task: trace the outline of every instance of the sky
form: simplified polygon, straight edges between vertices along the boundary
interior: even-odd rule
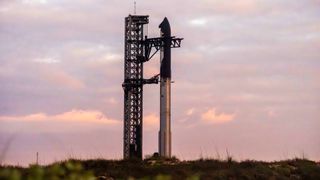
[[[184,0],[163,0],[159,1],[137,0],[137,14],[150,15],[150,23],[147,29],[148,37],[158,37],[160,33],[158,27],[164,17],[169,17],[173,35],[184,38],[181,48],[172,50],[172,75],[175,82],[172,86],[172,128],[173,154],[180,159],[217,158],[223,159],[230,155],[237,160],[249,159],[271,161],[299,157],[320,160],[320,12],[320,0]],[[38,151],[40,165],[69,158],[89,159],[94,158],[121,159],[123,150],[123,90],[121,86],[123,81],[124,47],[124,18],[133,12],[133,0],[0,0],[0,164],[27,165],[36,161],[36,155]],[[159,85],[149,85],[144,87],[144,128],[143,151],[144,156],[149,155],[158,150],[159,111]],[[145,64],[145,79],[159,73],[159,54]]]

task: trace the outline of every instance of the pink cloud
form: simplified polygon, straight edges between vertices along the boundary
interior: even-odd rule
[[[189,116],[193,115],[195,112],[195,108],[191,108],[187,110],[186,115]]]
[[[112,97],[111,98],[107,98],[104,102],[111,105],[118,105],[119,103],[119,102],[116,98]]]
[[[157,66],[151,66],[147,68],[144,70],[144,76],[148,78],[150,78],[158,74],[159,74],[159,67]]]
[[[81,89],[85,87],[85,85],[83,82],[67,73],[62,71],[59,71],[55,72],[50,72],[45,74],[45,78],[49,81],[55,84],[59,85],[72,89]]]
[[[0,121],[10,121],[10,122],[14,121],[18,121],[22,122],[25,121],[30,122],[45,121],[49,121],[54,122],[52,121],[58,122],[56,121],[73,122],[94,123],[98,123],[112,125],[116,125],[120,123],[118,120],[107,118],[102,112],[94,110],[83,110],[73,109],[73,110],[59,114],[53,115],[48,115],[44,113],[38,113],[20,116],[0,116]]]
[[[146,115],[144,118],[144,129],[147,131],[153,131],[159,128],[159,122],[160,124],[159,116],[158,116],[154,114],[148,114],[150,115]]]
[[[207,0],[206,3],[212,7],[215,11],[216,12],[226,13],[241,14],[245,14],[249,13],[254,12],[257,10],[258,10],[257,1],[253,0],[245,0],[227,1],[221,1],[213,0],[215,1],[209,0],[211,1]]]
[[[43,113],[34,113],[36,114],[32,114],[23,116],[0,116],[0,121],[41,121],[47,118],[47,115]]]
[[[215,123],[213,124],[220,123],[224,123],[229,122],[233,120],[234,120],[235,115],[233,114],[222,113],[218,113],[215,108],[212,108],[205,112],[201,115],[202,120],[207,123]]]

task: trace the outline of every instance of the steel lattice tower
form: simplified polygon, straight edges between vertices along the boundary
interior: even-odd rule
[[[124,92],[124,156],[126,158],[133,157],[142,158],[142,127],[143,105],[143,63],[143,59],[144,47],[142,42],[144,37],[143,26],[148,23],[148,16],[130,16],[125,19],[125,59],[124,82],[123,84]]]

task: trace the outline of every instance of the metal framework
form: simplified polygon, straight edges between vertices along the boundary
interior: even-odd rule
[[[124,91],[124,158],[130,158],[134,157],[138,158],[142,158],[142,131],[143,101],[143,61],[144,47],[142,43],[144,37],[143,26],[148,23],[148,16],[129,16],[125,18],[125,60],[124,81],[123,85]]]
[[[133,158],[142,158],[143,115],[143,84],[157,84],[159,81],[159,74],[149,79],[143,79],[143,64],[149,60],[160,50],[164,43],[162,38],[152,38],[148,39],[144,34],[144,25],[149,24],[149,16],[128,15],[125,19],[125,52],[124,75],[124,81],[122,85],[124,92],[124,159]],[[181,42],[181,38],[172,37],[172,41],[171,48],[180,47]],[[155,48],[155,52],[151,55],[152,48]]]

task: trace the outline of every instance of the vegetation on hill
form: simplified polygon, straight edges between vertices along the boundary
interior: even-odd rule
[[[58,162],[47,166],[32,165],[28,168],[5,166],[0,167],[0,179],[17,180],[23,179],[32,180],[56,180],[60,179],[71,180],[117,179],[130,180],[138,179],[145,180],[175,180],[186,179],[190,180],[211,179],[299,179],[320,180],[320,164],[315,162],[303,159],[298,159],[275,162],[270,162],[252,161],[250,160],[239,162],[234,161],[230,158],[224,161],[209,159],[202,159],[194,161],[180,161],[176,158],[170,159],[150,158],[142,161],[138,160],[123,160],[121,161],[97,159],[99,160],[70,160],[62,162]]]

